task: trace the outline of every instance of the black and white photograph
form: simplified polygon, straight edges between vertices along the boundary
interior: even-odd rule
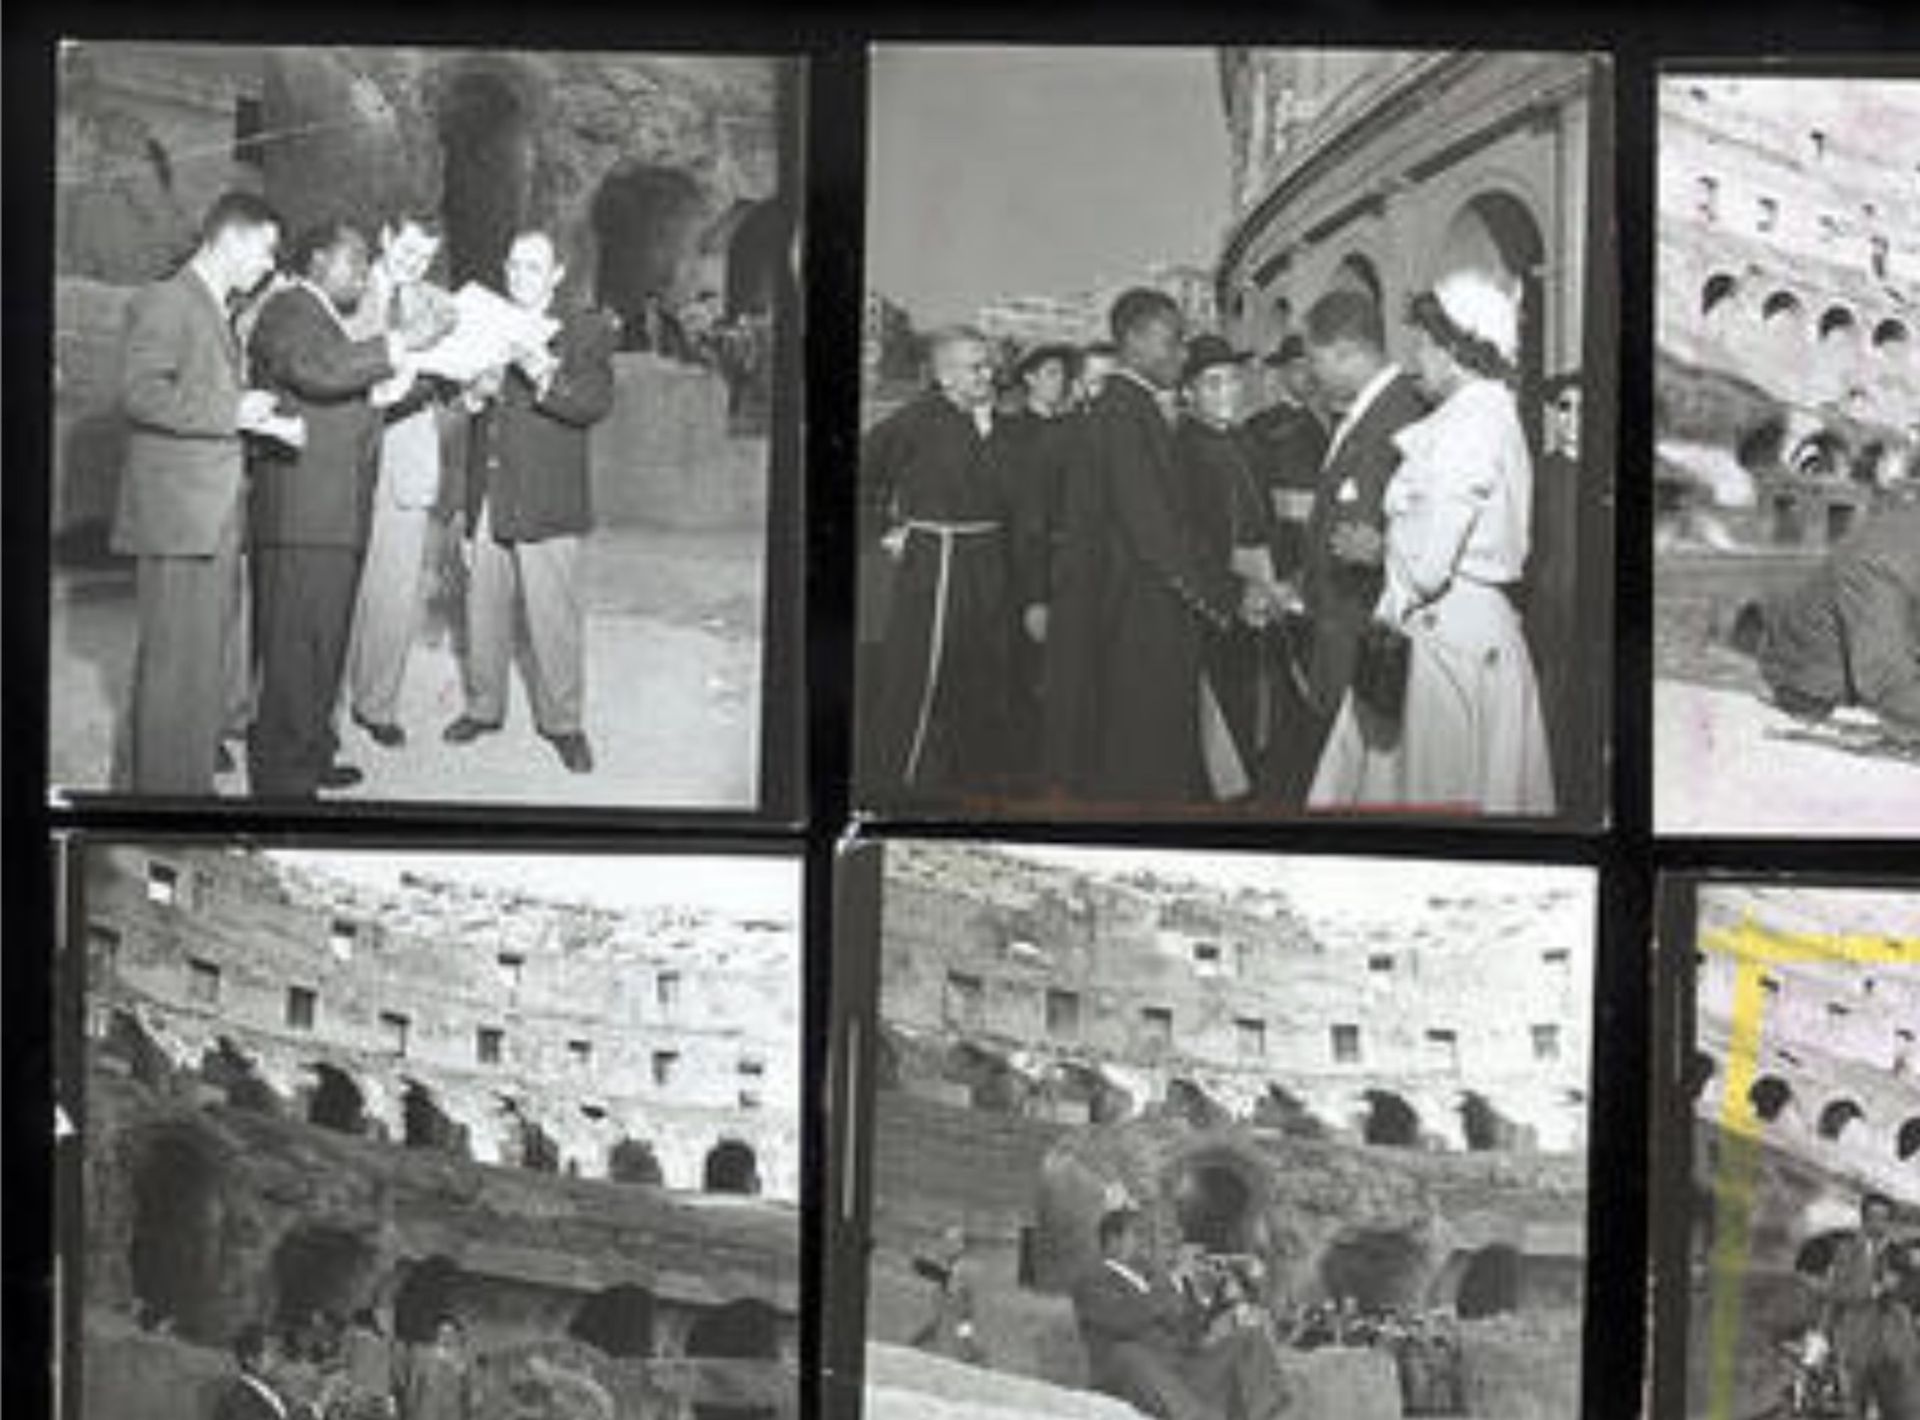
[[[1588,1132],[1597,876],[1583,868],[890,839],[879,846],[877,921],[841,924],[841,960],[875,963],[865,1254],[865,1420],[1183,1417],[1187,1420],[1398,1420],[1398,1416],[1561,1417],[1580,1413],[1588,1208]]]
[[[1670,1273],[1675,1295],[1660,1319],[1675,1326],[1661,1344],[1685,1347],[1684,1365],[1671,1367],[1686,1391],[1655,1412],[1714,1420],[1809,1416],[1829,1420],[1916,1420],[1920,1415],[1920,1081],[1920,884],[1848,887],[1750,879],[1700,883],[1691,940],[1678,936],[1672,945],[1691,957],[1691,1040],[1672,1121],[1688,1130],[1676,1143],[1674,1203],[1687,1217]]]
[[[798,1415],[802,1145],[800,863],[796,856],[620,855],[255,847],[166,840],[83,844],[71,856],[80,887],[67,949],[84,1049],[61,1089],[83,1178],[77,1211],[62,1219],[72,1347],[62,1377],[83,1420],[621,1420],[791,1420]]]
[[[1659,79],[1655,424],[1655,823],[1661,832],[1875,836],[1920,832],[1920,451],[1920,372],[1914,327],[1920,294],[1920,201],[1910,163],[1889,160],[1920,145],[1920,78],[1759,73],[1666,73]]]
[[[1610,65],[1588,53],[1381,49],[918,47],[884,44],[871,50],[854,800],[893,816],[1292,817],[1309,814],[1593,824],[1603,820],[1611,676],[1611,513],[1617,348]]]
[[[186,800],[405,801],[755,812],[785,769],[765,763],[766,729],[798,713],[763,696],[785,608],[796,604],[800,61],[756,56],[353,47],[254,47],[85,40],[59,50],[50,515],[49,784],[54,794]]]

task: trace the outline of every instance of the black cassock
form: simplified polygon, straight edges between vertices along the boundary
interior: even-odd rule
[[[1273,555],[1273,521],[1257,477],[1246,459],[1245,445],[1238,431],[1215,428],[1190,417],[1182,420],[1176,433],[1176,448],[1197,543],[1211,566],[1231,571],[1235,549],[1258,549]],[[1271,687],[1267,684],[1260,635],[1238,619],[1223,628],[1209,624],[1202,629],[1202,664],[1243,765],[1251,775],[1258,772],[1272,715]]]
[[[1284,580],[1296,577],[1305,558],[1305,534],[1327,449],[1328,435],[1320,420],[1309,410],[1297,404],[1280,403],[1256,413],[1242,426],[1241,437],[1254,473],[1267,490],[1274,519],[1273,550],[1278,575]]]
[[[1050,606],[1056,546],[1060,536],[1068,466],[1078,443],[1078,420],[1071,416],[1045,417],[1025,411],[1007,417],[997,426],[1005,438],[1010,516],[1008,551],[1010,594],[1009,771],[1019,787],[1033,789],[1042,773],[1045,740],[1043,699],[1048,657],[1047,643],[1033,641],[1021,621],[1029,606]]]
[[[1092,642],[1067,656],[1091,670],[1094,756],[1084,792],[1107,800],[1149,808],[1198,801],[1207,792],[1199,738],[1202,629],[1227,630],[1237,614],[1241,583],[1231,570],[1210,558],[1195,527],[1176,456],[1173,432],[1150,391],[1124,371],[1109,379],[1087,417],[1079,498],[1070,485],[1063,552],[1084,542],[1079,554],[1098,574],[1093,608],[1060,618]]]
[[[873,674],[872,722],[861,735],[862,776],[872,792],[886,798],[935,798],[993,793],[1001,789],[1006,762],[1011,606],[1008,590],[1008,440],[998,424],[984,436],[969,415],[936,391],[922,396],[879,423],[866,437],[861,472],[892,528],[904,529],[904,548],[895,567],[884,635]]]

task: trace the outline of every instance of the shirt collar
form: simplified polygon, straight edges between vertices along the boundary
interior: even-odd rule
[[[215,305],[225,311],[227,304],[227,295],[217,287],[215,282],[205,269],[201,258],[197,255],[187,262],[187,269],[199,283]]]
[[[1117,1259],[1109,1258],[1104,1260],[1107,1267],[1142,1294],[1149,1292],[1151,1288],[1147,1279],[1131,1267]]]
[[[1162,416],[1168,423],[1172,423],[1178,414],[1178,403],[1177,394],[1174,390],[1161,388],[1139,372],[1125,365],[1117,365],[1112,374],[1121,377],[1133,383],[1151,397]]]
[[[1382,367],[1360,390],[1336,426],[1330,439],[1324,462],[1330,463],[1350,430],[1359,422],[1388,386],[1402,372],[1397,364],[1390,362]]]
[[[241,1372],[241,1380],[263,1398],[277,1416],[286,1417],[288,1412],[284,1401],[265,1381],[248,1372]]]

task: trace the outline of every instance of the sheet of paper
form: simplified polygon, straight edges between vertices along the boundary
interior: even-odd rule
[[[558,330],[559,322],[552,317],[528,311],[478,283],[468,282],[452,298],[457,321],[452,331],[428,350],[418,353],[422,369],[463,383],[488,369],[502,367],[511,361],[515,351],[546,344]]]

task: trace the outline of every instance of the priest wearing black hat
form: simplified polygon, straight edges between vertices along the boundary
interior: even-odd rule
[[[1238,422],[1244,402],[1248,356],[1217,335],[1203,334],[1189,341],[1181,379],[1185,407],[1176,434],[1176,452],[1189,517],[1201,550],[1214,567],[1277,589],[1271,546],[1273,522],[1260,481],[1249,460]],[[1272,728],[1271,688],[1264,673],[1259,632],[1241,620],[1202,631],[1201,744],[1211,793],[1219,800],[1242,799],[1253,792]]]
[[[1252,467],[1265,485],[1275,518],[1274,549],[1278,573],[1286,578],[1295,575],[1303,559],[1305,532],[1328,443],[1328,430],[1311,402],[1315,388],[1306,343],[1300,333],[1289,334],[1260,362],[1268,404],[1246,420],[1242,430]]]

